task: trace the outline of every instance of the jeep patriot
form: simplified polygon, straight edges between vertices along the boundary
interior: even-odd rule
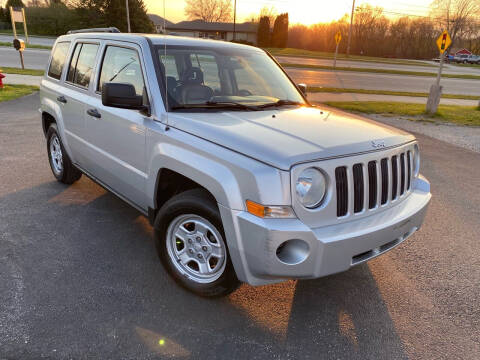
[[[112,33],[112,29],[74,32],[58,38],[52,51],[47,70],[41,82],[41,115],[51,170],[58,181],[70,185],[84,174],[145,214],[153,225],[156,249],[165,269],[181,285],[201,296],[223,296],[234,290],[241,282],[260,285],[291,279],[317,278],[346,270],[393,249],[421,227],[431,195],[429,182],[419,173],[420,157],[417,141],[411,134],[355,115],[311,105],[306,98],[306,85],[296,85],[268,53],[255,47],[219,41],[157,35]]]

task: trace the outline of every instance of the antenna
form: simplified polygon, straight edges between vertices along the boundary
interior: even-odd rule
[[[168,87],[167,82],[166,67],[167,57],[166,34],[166,0],[163,0],[163,21],[164,25],[163,29],[164,35],[163,33],[164,39],[164,59],[165,63],[163,69],[164,67],[164,74],[165,92],[166,114],[166,124],[165,131],[169,131],[168,111],[169,107],[168,100]]]

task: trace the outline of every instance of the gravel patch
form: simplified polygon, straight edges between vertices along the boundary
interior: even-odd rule
[[[403,129],[410,132],[414,132],[426,135],[445,142],[480,153],[480,127],[468,126],[462,126],[451,124],[418,120],[411,117],[388,117],[375,114],[370,115],[363,115],[374,120],[396,127]]]

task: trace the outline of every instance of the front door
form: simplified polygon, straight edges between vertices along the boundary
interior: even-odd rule
[[[140,58],[140,49],[136,47],[126,47],[119,45],[107,44],[104,49],[102,64],[100,66],[95,96],[90,97],[85,109],[85,126],[90,149],[89,154],[90,161],[88,171],[106,185],[141,209],[146,209],[145,189],[146,179],[146,166],[145,153],[146,131],[145,122],[151,120],[146,116],[138,111],[103,106],[101,99],[101,91],[104,83],[109,82],[129,83],[134,85],[138,95],[144,95],[145,85]]]

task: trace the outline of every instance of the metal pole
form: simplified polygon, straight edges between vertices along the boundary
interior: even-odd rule
[[[236,39],[236,0],[234,0],[234,15],[233,32],[233,41],[237,40]]]
[[[21,63],[22,69],[25,69],[24,64],[23,51],[19,51]]]
[[[336,48],[334,60],[333,66],[334,70],[336,67],[337,55],[338,53],[339,43],[337,43]]]
[[[436,86],[438,87],[440,83],[441,75],[444,63],[445,57],[445,55],[444,57],[446,51],[442,53],[441,56],[439,69],[436,80]]]
[[[126,0],[126,7],[127,23],[128,33],[132,32],[131,31],[130,21],[129,8],[129,2],[130,1]]]
[[[350,54],[350,50],[351,38],[352,32],[353,20],[355,5],[355,0],[353,0],[352,7],[351,15],[351,19],[349,31],[348,37],[347,48],[347,58]]]

